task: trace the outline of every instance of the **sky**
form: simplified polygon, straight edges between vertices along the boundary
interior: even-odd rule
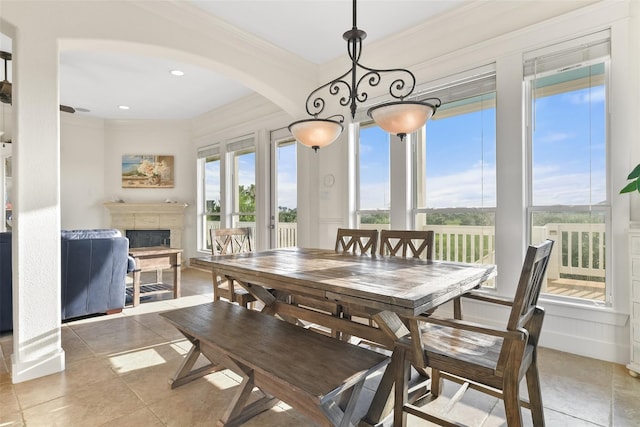
[[[539,98],[535,102],[533,145],[533,203],[538,206],[599,204],[606,200],[605,164],[606,160],[605,135],[606,135],[604,86],[597,86]],[[426,155],[426,206],[418,206],[430,208],[496,207],[496,124],[495,107],[469,113],[439,119],[437,113],[426,125],[427,142]],[[388,163],[388,135],[378,127],[361,130],[361,182],[360,209],[388,209],[389,176]]]

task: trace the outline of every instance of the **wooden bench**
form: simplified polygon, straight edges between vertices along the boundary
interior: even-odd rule
[[[167,312],[161,314],[187,337],[193,345],[171,382],[172,389],[208,373],[227,368],[244,378],[230,406],[218,424],[224,426],[239,425],[275,405],[280,399],[321,425],[334,426],[351,426],[354,408],[366,377],[389,363],[389,358],[381,354],[329,337],[308,330],[265,314],[222,301],[214,302]],[[249,405],[245,405],[254,387],[258,387],[265,397]],[[199,369],[191,371],[200,353],[213,363]],[[339,405],[338,399],[345,390],[351,394],[343,410]]]

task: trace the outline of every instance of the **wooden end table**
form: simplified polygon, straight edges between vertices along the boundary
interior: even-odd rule
[[[179,298],[181,292],[180,288],[181,272],[181,259],[183,250],[179,249],[164,247],[143,247],[139,248],[130,248],[129,253],[135,260],[135,269],[133,272],[133,306],[139,306],[141,293],[145,295],[157,294],[169,292],[173,291],[173,298]],[[162,271],[169,268],[173,268],[173,285],[172,290],[166,288],[147,290],[141,292],[141,285],[140,281],[142,272],[156,271],[156,284],[162,285]]]

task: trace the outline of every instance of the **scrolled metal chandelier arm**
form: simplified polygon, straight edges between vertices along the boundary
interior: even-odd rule
[[[339,95],[342,87],[348,92],[347,96],[343,96],[340,100],[340,105],[345,106],[349,104],[351,97],[351,87],[348,82],[343,79],[350,73],[350,70],[333,80],[317,88],[308,95],[306,102],[306,111],[310,116],[317,117],[324,111],[326,104],[324,97],[318,94],[327,88],[329,94],[333,96]]]
[[[307,98],[305,105],[307,114],[314,118],[301,120],[290,124],[289,129],[299,142],[316,149],[331,144],[343,130],[344,116],[336,115],[325,118],[318,117],[324,112],[327,105],[326,96],[339,97],[338,104],[343,107],[349,106],[352,119],[355,119],[358,103],[365,103],[369,98],[369,90],[389,81],[388,94],[396,100],[369,108],[367,113],[382,129],[399,136],[401,140],[408,134],[415,131],[429,119],[440,105],[439,98],[432,103],[424,101],[405,101],[405,98],[412,94],[416,86],[416,76],[409,70],[400,68],[376,69],[365,66],[359,62],[363,51],[363,40],[368,36],[366,32],[357,28],[356,0],[353,0],[353,27],[342,35],[347,44],[347,51],[351,64],[351,68],[338,77],[312,91]],[[334,117],[342,117],[335,121]]]
[[[415,75],[409,70],[400,68],[384,69],[377,69],[365,66],[359,62],[363,49],[362,42],[367,33],[357,28],[355,1],[354,3],[354,20],[352,29],[344,33],[343,37],[347,42],[347,52],[352,64],[351,68],[338,77],[312,91],[306,100],[306,110],[308,114],[317,118],[325,109],[327,102],[321,93],[324,89],[328,89],[328,94],[332,96],[339,96],[343,88],[347,93],[339,99],[339,105],[344,106],[350,105],[351,115],[354,119],[358,103],[366,102],[369,96],[367,91],[361,86],[365,85],[370,88],[375,88],[384,80],[382,75],[393,73],[404,75],[393,80],[389,85],[388,94],[393,98],[401,101],[412,93],[415,88],[416,80]],[[366,71],[358,78],[358,69]],[[344,79],[351,73],[351,83]]]

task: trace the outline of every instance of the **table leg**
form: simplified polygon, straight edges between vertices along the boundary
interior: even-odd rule
[[[395,372],[394,414],[394,421],[393,425],[399,427],[406,426],[407,420],[407,415],[403,409],[408,400],[408,384],[410,376],[410,365],[405,356],[405,348],[398,346],[394,349],[394,352],[392,358],[393,368]]]
[[[137,269],[133,271],[133,306],[135,307],[139,305],[140,303],[140,286],[141,274],[141,270]]]
[[[173,271],[174,275],[173,280],[173,287],[174,299],[180,298],[181,294],[181,253],[177,253],[175,258],[175,262],[173,264]]]
[[[162,284],[163,282],[163,270],[161,269],[157,269],[156,272],[156,283],[158,284]]]

